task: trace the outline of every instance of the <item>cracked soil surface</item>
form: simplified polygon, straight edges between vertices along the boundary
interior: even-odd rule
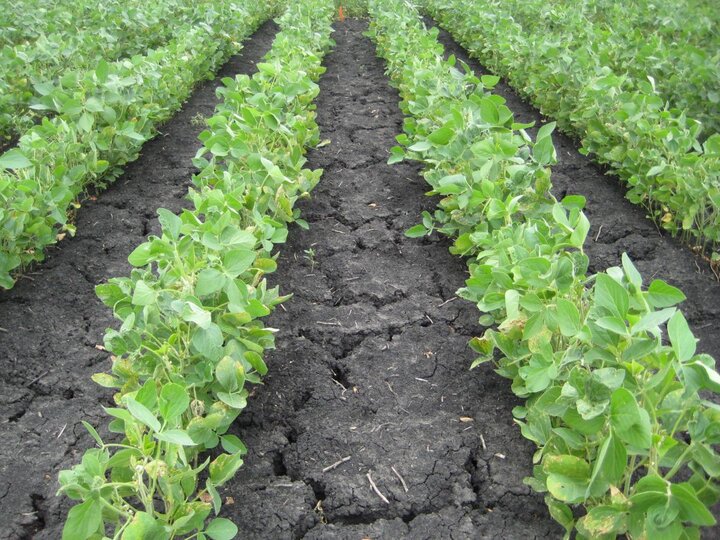
[[[310,201],[299,205],[311,229],[292,228],[272,279],[295,296],[271,316],[269,325],[278,329],[277,350],[268,355],[269,374],[234,427],[250,450],[245,465],[221,494],[234,500],[223,512],[239,525],[241,538],[526,538],[556,536],[561,533],[546,511],[542,499],[521,482],[531,467],[532,445],[513,427],[510,409],[517,404],[506,382],[488,370],[467,371],[473,356],[466,343],[478,330],[475,306],[452,298],[466,277],[465,262],[449,254],[447,239],[413,240],[402,234],[436,203],[424,196],[427,187],[416,164],[386,165],[388,152],[403,124],[396,91],[390,87],[370,39],[361,36],[368,23],[350,20],[336,25],[336,47],[326,58],[317,106],[321,135],[332,143],[309,153],[308,167],[326,170]],[[368,474],[382,496],[372,489]]]
[[[389,85],[371,42],[361,35],[368,23],[351,19],[336,25],[336,48],[326,58],[317,108],[322,137],[332,142],[309,153],[309,167],[326,170],[310,201],[300,203],[309,231],[293,226],[270,281],[295,296],[269,318],[268,325],[279,329],[276,349],[266,356],[270,372],[232,429],[250,448],[245,465],[221,493],[227,500],[222,513],[240,526],[239,538],[359,539],[364,538],[560,538],[563,532],[548,514],[542,499],[521,482],[530,472],[534,445],[521,437],[509,411],[518,403],[506,381],[486,367],[468,371],[473,355],[465,343],[480,332],[475,306],[453,297],[466,278],[466,263],[448,253],[449,242],[444,238],[408,239],[402,233],[434,206],[416,163],[385,164],[402,123],[397,94]],[[183,206],[200,128],[192,118],[212,114],[218,81],[201,86],[182,110],[114,185],[79,211],[77,237],[60,244],[40,267],[0,298],[0,365],[3,375],[0,386],[0,538],[58,538],[69,501],[55,497],[57,472],[72,465],[92,442],[80,423],[83,418],[102,429],[106,424],[100,408],[111,396],[91,382],[90,375],[109,366],[108,354],[96,347],[113,318],[92,292],[95,284],[128,272],[127,256],[146,234],[158,232],[155,209],[160,206],[177,211]],[[717,352],[720,290],[703,264],[698,275],[692,255],[657,232],[640,210],[626,202],[618,185],[577,152],[573,141],[556,136],[560,161],[554,173],[555,190],[586,194],[593,230],[588,250],[597,270],[617,263],[623,249],[635,257],[644,275],[663,276],[688,294],[687,311],[706,352]],[[276,27],[271,23],[261,28],[223,69],[221,76],[250,72],[270,44]],[[536,112],[503,87],[499,90],[520,119],[537,118]],[[449,52],[468,60],[444,32],[441,37]]]

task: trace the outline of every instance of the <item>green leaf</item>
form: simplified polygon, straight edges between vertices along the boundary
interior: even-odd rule
[[[268,370],[267,366],[264,361],[261,355],[254,351],[246,351],[243,355],[244,357],[259,374],[263,376],[267,374]]]
[[[170,538],[170,534],[165,529],[160,522],[156,521],[153,516],[145,512],[137,512],[127,527],[123,532],[121,539],[124,540],[166,540]]]
[[[656,474],[650,474],[639,479],[635,485],[635,494],[630,498],[633,505],[633,510],[638,510],[642,512],[646,511],[649,507],[658,504],[664,504],[667,500],[667,494],[668,482]]]
[[[570,507],[562,503],[550,496],[545,496],[545,502],[552,517],[569,532],[572,531],[575,524],[574,516]]]
[[[159,217],[159,221],[162,227],[163,231],[167,233],[169,237],[175,240],[179,238],[180,231],[182,226],[182,219],[174,213],[164,208],[159,208],[157,211]]]
[[[235,393],[221,392],[217,392],[217,397],[224,403],[232,408],[237,409],[242,409],[246,407],[247,403],[246,399],[242,395]]]
[[[77,123],[78,127],[82,130],[88,133],[90,132],[94,123],[94,116],[88,112],[84,112],[81,116]]]
[[[18,149],[11,149],[0,156],[0,169],[10,169],[12,170],[26,168],[32,166],[32,162]]]
[[[230,520],[223,518],[216,518],[209,524],[205,531],[205,534],[214,540],[231,540],[238,534],[238,527]]]
[[[227,252],[223,259],[223,266],[227,275],[234,279],[252,266],[257,256],[257,252],[246,249],[235,249]]]
[[[587,237],[590,227],[590,223],[584,213],[581,213],[578,219],[578,221],[571,235],[570,240],[572,245],[578,248],[582,247]]]
[[[631,333],[634,335],[644,332],[650,331],[656,334],[659,332],[659,327],[672,317],[676,310],[674,307],[670,307],[656,311],[652,311],[643,316],[639,321],[632,326]]]
[[[103,387],[108,388],[122,388],[122,383],[118,379],[107,373],[101,373],[92,374],[91,378],[95,383]]]
[[[277,267],[276,261],[270,258],[256,258],[253,264],[253,267],[258,269],[265,273],[271,273],[276,271]],[[294,221],[299,224],[301,220]],[[306,229],[309,227],[303,227]]]
[[[125,400],[128,410],[133,417],[154,431],[159,432],[162,427],[157,419],[149,409],[131,397],[127,396]]]
[[[128,257],[130,264],[136,267],[142,267],[147,265],[150,260],[151,256],[151,244],[148,242],[146,242],[141,244],[137,247],[133,251]]]
[[[206,483],[206,488],[211,497],[214,511],[216,515],[219,514],[222,504],[222,500],[217,490],[213,484],[209,479]]]
[[[685,521],[701,526],[713,526],[716,522],[715,518],[705,505],[699,500],[693,487],[688,483],[671,484],[670,488],[673,498],[680,506],[680,517]]]
[[[656,308],[672,307],[685,300],[686,298],[683,292],[661,280],[654,280],[648,289],[648,301]]]
[[[614,538],[618,535],[624,534],[627,530],[628,513],[624,510],[610,505],[602,505],[591,508],[586,515],[579,520],[577,526],[578,532],[588,538],[602,538],[607,537]]]
[[[391,155],[387,162],[390,165],[404,161],[405,154],[404,150],[400,146],[395,146],[391,148]]]
[[[611,431],[602,444],[595,460],[591,479],[586,493],[586,497],[600,497],[605,494],[611,485],[617,485],[623,477],[627,463],[627,453],[625,448],[619,439],[615,437]]]
[[[608,310],[614,315],[624,320],[629,307],[629,296],[627,292],[623,287],[607,274],[601,273],[596,276],[596,283],[594,291],[595,294],[594,299],[597,305]]]
[[[417,142],[409,147],[408,146],[408,150],[416,152],[422,152],[432,148],[432,144],[428,141],[425,140]]]
[[[104,444],[101,438],[98,433],[92,425],[87,422],[83,420],[84,421],[81,421],[83,425],[96,442],[100,447],[104,446]]]
[[[622,264],[625,276],[628,281],[634,285],[639,289],[642,285],[642,276],[636,268],[626,253],[623,253],[621,258],[622,260]]]
[[[594,322],[600,327],[616,334],[623,336],[627,336],[628,332],[627,328],[623,319],[615,316],[611,316],[607,317],[601,317]]]
[[[405,231],[405,236],[411,238],[416,238],[426,236],[429,232],[423,224],[419,224],[410,228]]]
[[[683,372],[688,392],[693,384],[696,388],[693,390],[702,389],[710,390],[720,394],[720,374],[713,367],[715,363],[713,358],[706,355],[698,355],[696,360],[683,365]]]
[[[229,356],[225,356],[218,363],[215,369],[215,376],[223,388],[229,392],[234,392],[238,387],[238,380],[236,372],[236,361]]]
[[[549,492],[560,501],[572,503],[584,501],[590,478],[590,468],[586,460],[570,455],[547,455],[543,462],[543,469],[547,475],[547,487]]]
[[[231,434],[221,436],[221,441],[222,447],[227,453],[232,454],[240,453],[241,454],[247,454],[247,448],[243,442],[236,436]]]
[[[84,540],[98,532],[102,525],[102,511],[99,502],[95,499],[88,499],[82,503],[73,506],[69,512],[63,529],[62,540]]]
[[[183,386],[175,383],[168,383],[163,386],[160,393],[159,410],[162,417],[167,421],[171,420],[183,414],[188,408],[190,401],[187,391]]]
[[[178,429],[171,429],[159,433],[155,433],[154,436],[158,440],[174,444],[185,446],[195,446],[196,444],[186,431]]]
[[[690,329],[685,318],[681,312],[678,310],[670,320],[667,326],[668,330],[668,334],[673,350],[680,362],[686,362],[694,356],[696,349],[696,339]]]
[[[445,145],[449,142],[452,137],[454,133],[453,129],[448,126],[443,126],[429,135],[428,138],[429,141],[437,145]]]
[[[556,127],[556,122],[551,122],[539,127],[537,135],[536,140],[542,140],[540,139],[550,138]]]
[[[157,292],[143,280],[140,280],[136,283],[132,299],[132,305],[144,306],[154,304],[157,298]]]
[[[611,425],[615,433],[623,442],[637,448],[644,449],[649,449],[652,441],[652,434],[650,420],[647,411],[640,408],[635,398],[631,392],[625,388],[619,388],[613,392],[611,397],[610,412],[610,419]]]
[[[551,138],[547,137],[542,139],[537,140],[533,147],[533,157],[539,165],[546,166],[556,162],[556,151]]]
[[[220,290],[224,287],[226,278],[219,270],[212,268],[203,269],[199,274],[195,288],[195,293],[199,296],[203,296],[212,294]]]
[[[214,486],[220,486],[234,475],[237,470],[243,464],[243,460],[240,454],[221,454],[210,464],[209,469],[210,480]]]
[[[490,89],[497,85],[501,77],[494,75],[481,75],[480,78],[482,85],[486,88]]]
[[[206,328],[212,323],[212,317],[210,312],[197,305],[193,302],[188,301],[184,303],[181,313],[183,320],[189,322],[193,322],[202,328]]]
[[[500,116],[498,108],[496,104],[493,100],[488,97],[484,97],[480,102],[480,115],[483,121],[484,122],[493,126],[498,124],[500,120]]]
[[[208,358],[214,360],[220,355],[222,351],[221,347],[224,341],[223,333],[217,324],[212,323],[206,328],[198,328],[194,334],[191,343],[196,348],[199,353]]]

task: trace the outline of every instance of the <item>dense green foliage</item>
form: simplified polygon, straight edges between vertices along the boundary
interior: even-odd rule
[[[61,77],[75,77],[74,71],[93,69],[100,61],[110,62],[122,58],[145,54],[150,49],[165,45],[174,35],[184,33],[193,26],[214,18],[212,0],[195,3],[187,0],[168,0],[161,2],[132,1],[128,2],[93,3],[95,10],[86,5],[84,12],[60,27],[55,27],[52,33],[42,33],[30,41],[0,48],[0,142],[20,135],[40,118],[55,108],[46,104],[48,98],[43,99]],[[17,12],[27,13],[30,6],[23,3],[17,6]],[[0,30],[0,37],[12,31],[13,27]],[[64,20],[67,15],[53,13]]]
[[[256,28],[274,9],[272,1],[261,7],[250,1],[219,0],[205,14],[205,23],[189,28],[166,46],[150,51],[145,55],[110,63],[101,60],[92,70],[68,73],[57,84],[45,88],[42,103],[55,114],[31,129],[21,138],[17,147],[0,156],[0,287],[9,288],[14,284],[14,272],[31,262],[42,260],[46,246],[55,243],[58,233],[75,231],[68,219],[79,195],[90,186],[99,187],[116,177],[124,164],[135,159],[143,143],[155,135],[158,124],[168,119],[181,105],[197,82],[211,75],[224,59],[238,49],[238,43]]]
[[[342,8],[344,17],[358,17],[367,15],[367,0],[335,0],[335,4],[338,9]]]
[[[81,32],[92,29],[102,32],[106,19],[118,19],[124,11],[126,19],[143,27],[151,21],[137,15],[146,9],[139,0],[105,0],[101,3],[94,0],[6,0],[0,13],[0,46],[28,44],[44,36],[57,33],[66,33],[70,31]]]
[[[524,26],[516,21],[512,2],[496,0],[473,0],[471,11],[465,0],[424,0],[427,10],[483,63],[508,79],[511,84],[536,104],[547,115],[556,119],[561,127],[581,137],[584,150],[606,164],[629,184],[628,199],[644,206],[661,226],[690,244],[717,249],[720,242],[720,134],[713,134],[705,140],[700,123],[675,106],[688,105],[669,97],[671,87],[679,88],[675,92],[715,119],[713,100],[717,100],[717,50],[696,52],[703,57],[692,67],[690,59],[674,66],[677,55],[692,55],[691,49],[672,52],[670,45],[656,44],[661,47],[653,57],[640,46],[644,30],[615,35],[604,26],[583,22],[573,3],[556,22],[551,9],[542,22],[536,19]],[[679,82],[693,85],[706,74],[706,82],[698,83],[698,90],[686,94]],[[651,72],[651,64],[663,81],[641,76]],[[568,25],[568,32],[554,32],[552,24]],[[517,12],[522,13],[530,9],[523,1]],[[667,96],[660,91],[658,84],[668,92]],[[627,9],[625,2],[616,9]],[[575,39],[573,32],[584,32]],[[637,55],[638,68],[632,67]]]
[[[707,9],[705,13],[696,9],[691,24],[687,18],[692,11],[692,3],[681,7],[677,2],[650,2],[646,0],[619,3],[611,0],[590,0],[580,3],[568,0],[555,0],[548,2],[512,0],[504,3],[516,23],[520,24],[526,35],[543,35],[543,40],[558,48],[558,53],[572,53],[573,57],[583,63],[595,61],[610,68],[616,74],[626,74],[632,81],[641,82],[652,78],[659,96],[668,101],[671,106],[686,111],[689,116],[702,122],[704,134],[710,135],[720,131],[720,37],[714,25],[720,23],[720,16]]]
[[[527,401],[512,411],[525,437],[537,444],[533,476],[525,480],[533,489],[547,494],[546,501],[553,517],[578,538],[612,538],[624,534],[632,538],[699,538],[699,527],[716,523],[708,508],[719,499],[720,457],[712,447],[720,442],[720,407],[700,396],[702,391],[720,391],[720,378],[713,358],[696,352],[696,340],[676,305],[685,299],[681,291],[658,279],[646,284],[628,257],[623,255],[622,266],[588,277],[588,259],[582,249],[590,226],[583,212],[584,197],[569,195],[559,202],[551,194],[550,167],[557,160],[551,137],[554,124],[543,125],[533,142],[500,97],[490,93],[498,78],[457,71],[454,58],[444,61],[436,30],[426,31],[413,7],[401,0],[370,0],[371,34],[403,99],[401,106],[407,117],[390,161],[417,159],[425,164],[424,174],[433,195],[441,197],[436,212],[423,215],[423,223],[406,231],[409,236],[423,236],[435,230],[455,238],[451,252],[467,257],[470,277],[458,295],[477,304],[487,331],[470,343],[479,356],[473,365],[495,361],[498,373],[512,380],[512,390]],[[582,504],[586,513],[574,512],[570,505]],[[665,327],[670,343],[662,342]]]
[[[224,99],[201,136],[203,146],[195,162],[201,169],[188,196],[194,206],[178,216],[163,208],[158,211],[163,232],[137,247],[128,259],[135,268],[130,277],[118,278],[97,287],[97,293],[123,323],[119,330],[108,330],[104,344],[114,355],[112,374],[100,373],[93,378],[101,385],[116,389],[116,408],[105,409],[113,418],[109,431],[122,435],[120,444],[106,442],[86,423],[98,446],[86,452],[80,464],[60,474],[61,492],[80,502],[69,513],[62,538],[77,540],[101,538],[107,526],[114,528],[114,538],[163,540],[177,537],[220,540],[234,538],[238,528],[228,520],[219,517],[204,525],[211,512],[219,513],[221,500],[216,488],[230,479],[242,464],[245,447],[238,437],[225,433],[246,404],[249,384],[258,383],[267,370],[262,353],[274,345],[273,331],[259,320],[285,299],[276,288],[268,289],[265,276],[277,267],[271,251],[286,239],[288,222],[300,220],[294,203],[314,188],[323,171],[303,169],[305,148],[320,142],[312,101],[319,91],[315,81],[323,71],[320,60],[333,43],[330,37],[334,6],[331,0],[302,0],[291,5],[280,21],[281,30],[255,76],[226,79],[220,92]],[[204,451],[221,447],[210,456]]]

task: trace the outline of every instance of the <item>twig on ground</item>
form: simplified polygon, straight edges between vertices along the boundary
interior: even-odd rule
[[[435,306],[438,308],[442,307],[447,304],[457,299],[457,297],[453,297],[449,299],[440,304],[441,305]]]
[[[347,388],[341,383],[337,380],[333,378],[330,379],[333,381],[333,382],[341,387],[343,391],[343,393],[347,392]]]
[[[480,438],[481,444],[483,448],[484,451],[487,451],[487,448],[486,443],[482,434],[480,434]]]
[[[321,471],[325,473],[332,470],[336,468],[342,464],[350,460],[352,456],[347,456],[326,467]]]
[[[46,371],[25,385],[26,387],[30,387],[31,386],[45,376],[51,371],[48,370]]]
[[[336,321],[332,322],[322,321],[316,321],[316,324],[330,326],[337,326],[341,327],[342,325],[340,322]]]
[[[406,483],[403,478],[396,469],[392,465],[391,469],[396,476],[397,476],[401,483],[403,487],[405,492],[408,492],[409,490]]]
[[[599,238],[602,231],[603,225],[600,225],[599,229],[598,230],[597,234],[594,240],[596,242],[597,242]]]
[[[386,504],[390,504],[388,500],[379,490],[373,480],[369,472],[368,472],[366,476],[370,483],[372,488],[375,492]]]

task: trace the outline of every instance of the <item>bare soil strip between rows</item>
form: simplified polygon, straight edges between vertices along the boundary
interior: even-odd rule
[[[127,275],[130,269],[126,256],[149,234],[160,232],[156,211],[161,206],[177,212],[188,203],[184,199],[194,170],[191,160],[201,145],[197,138],[203,127],[202,119],[211,116],[218,101],[214,93],[222,77],[243,73],[253,74],[256,64],[269,49],[278,27],[270,21],[264,25],[246,43],[240,54],[230,59],[220,71],[217,78],[199,86],[180,112],[160,129],[161,134],[144,146],[141,157],[126,167],[123,175],[94,201],[85,201],[77,216],[77,237],[62,242],[49,251],[47,260],[32,271],[10,291],[0,294],[0,435],[0,538],[60,538],[62,525],[69,506],[68,499],[55,497],[58,470],[70,468],[93,442],[79,422],[84,419],[105,429],[101,405],[109,403],[111,394],[90,381],[91,374],[109,369],[109,354],[95,347],[102,344],[105,327],[115,325],[111,313],[94,294],[94,286],[112,277]]]

